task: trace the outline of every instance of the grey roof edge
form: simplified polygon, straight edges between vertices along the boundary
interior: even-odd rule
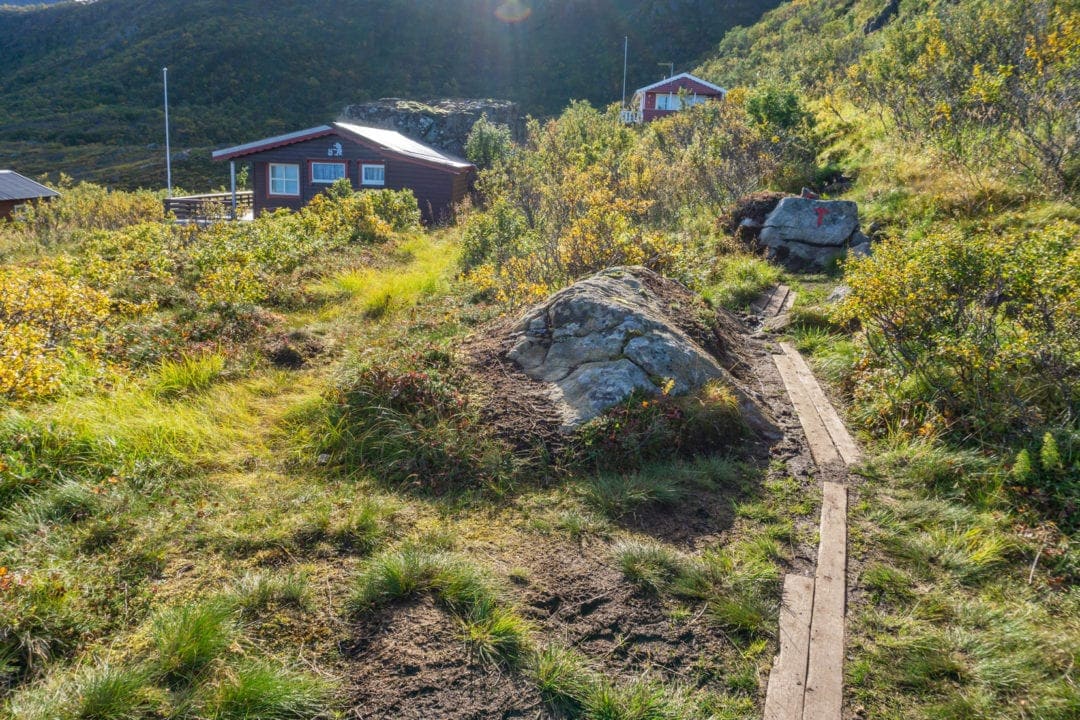
[[[9,169],[0,169],[0,201],[21,200],[30,200],[47,197],[60,197],[59,192]]]

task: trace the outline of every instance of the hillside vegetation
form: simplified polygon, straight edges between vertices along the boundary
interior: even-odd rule
[[[572,98],[607,104],[621,94],[623,36],[631,38],[630,89],[662,77],[658,62],[673,62],[680,70],[697,62],[729,27],[753,22],[778,0],[680,0],[671,3],[528,0],[411,0],[407,2],[318,1],[305,3],[115,0],[102,0],[86,5],[64,4],[28,11],[0,10],[0,163],[30,174],[58,172],[129,188],[159,182],[163,172],[161,153],[147,147],[163,143],[161,67],[169,66],[174,149],[197,149],[197,157],[177,162],[177,181],[183,186],[204,186],[210,173],[202,159],[208,149],[307,127],[334,119],[346,104],[386,97],[499,97],[517,101],[524,112],[540,116],[556,113]]]
[[[868,451],[850,489],[850,551],[845,706],[852,718],[1068,720],[1080,714],[1080,555],[1076,541],[1080,469],[1080,214],[1075,205],[1080,14],[1073,3],[1048,0],[903,1],[877,31],[863,32],[885,1],[802,0],[728,35],[700,72],[733,88],[727,98],[639,128],[619,125],[613,111],[574,102],[551,121],[531,121],[521,147],[490,122],[475,127],[468,152],[483,167],[476,202],[445,227],[422,229],[409,193],[332,191],[301,212],[197,230],[168,222],[155,192],[111,192],[85,182],[0,229],[0,696],[10,718],[273,718],[530,716],[638,720],[758,718],[777,635],[782,574],[809,572],[817,539],[821,481],[798,455],[766,458],[749,451],[730,390],[714,384],[689,397],[634,397],[557,442],[543,436],[531,416],[518,431],[474,352],[526,304],[609,264],[640,263],[681,281],[714,304],[738,311],[780,278],[800,293],[784,338],[808,355]],[[806,187],[857,201],[875,252],[810,275],[788,273],[756,256],[729,230],[746,193]],[[850,288],[841,301],[827,299],[839,283]]]

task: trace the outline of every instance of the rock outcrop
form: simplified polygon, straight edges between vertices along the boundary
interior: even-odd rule
[[[349,122],[395,130],[407,136],[460,157],[464,157],[466,141],[474,123],[484,114],[493,123],[507,125],[517,141],[523,133],[523,120],[517,105],[511,101],[491,99],[445,99],[417,101],[394,98],[385,98],[376,101],[350,105],[344,108],[340,120]]]
[[[771,259],[793,266],[821,267],[844,254],[851,240],[856,239],[861,246],[864,236],[858,233],[859,221],[857,204],[850,201],[830,201],[800,197],[788,197],[781,200],[765,220],[758,239],[760,244],[768,249],[768,254]]]
[[[716,358],[685,333],[669,314],[669,304],[650,288],[666,283],[677,288],[691,305],[695,299],[688,290],[641,267],[608,269],[566,288],[527,312],[511,331],[507,356],[531,378],[549,384],[548,392],[562,418],[564,431],[574,428],[637,392],[656,394],[666,385],[674,395],[690,393],[713,379],[723,379],[735,391],[748,424],[759,431],[772,426]]]

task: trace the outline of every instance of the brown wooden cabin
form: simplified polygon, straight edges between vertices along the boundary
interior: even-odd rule
[[[462,201],[470,191],[476,172],[474,165],[406,137],[396,131],[336,122],[220,150],[212,153],[213,160],[243,160],[251,163],[255,215],[279,208],[299,209],[339,178],[348,178],[355,189],[411,189],[415,195],[425,222],[436,222],[449,215],[453,205]]]
[[[713,100],[722,100],[726,94],[725,89],[688,73],[681,73],[636,90],[629,109],[623,111],[622,115],[624,122],[633,123],[649,122],[655,119],[666,116],[692,106]]]
[[[11,170],[0,170],[0,220],[10,218],[14,213],[16,208],[27,203],[35,201],[45,202],[59,196],[59,193],[43,185],[21,175]]]

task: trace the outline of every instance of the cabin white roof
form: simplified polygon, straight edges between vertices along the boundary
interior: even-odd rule
[[[444,166],[457,170],[469,169],[473,165],[464,160],[409,138],[397,131],[339,122],[335,122],[328,125],[322,125],[214,151],[211,156],[215,160],[232,159],[328,135],[338,134],[364,144],[373,145],[388,152],[420,161]]]
[[[689,73],[684,72],[677,75],[672,76],[635,90],[635,95],[649,91],[678,80],[684,79],[693,81],[721,93],[727,93],[726,89],[720,86],[713,84]]]

